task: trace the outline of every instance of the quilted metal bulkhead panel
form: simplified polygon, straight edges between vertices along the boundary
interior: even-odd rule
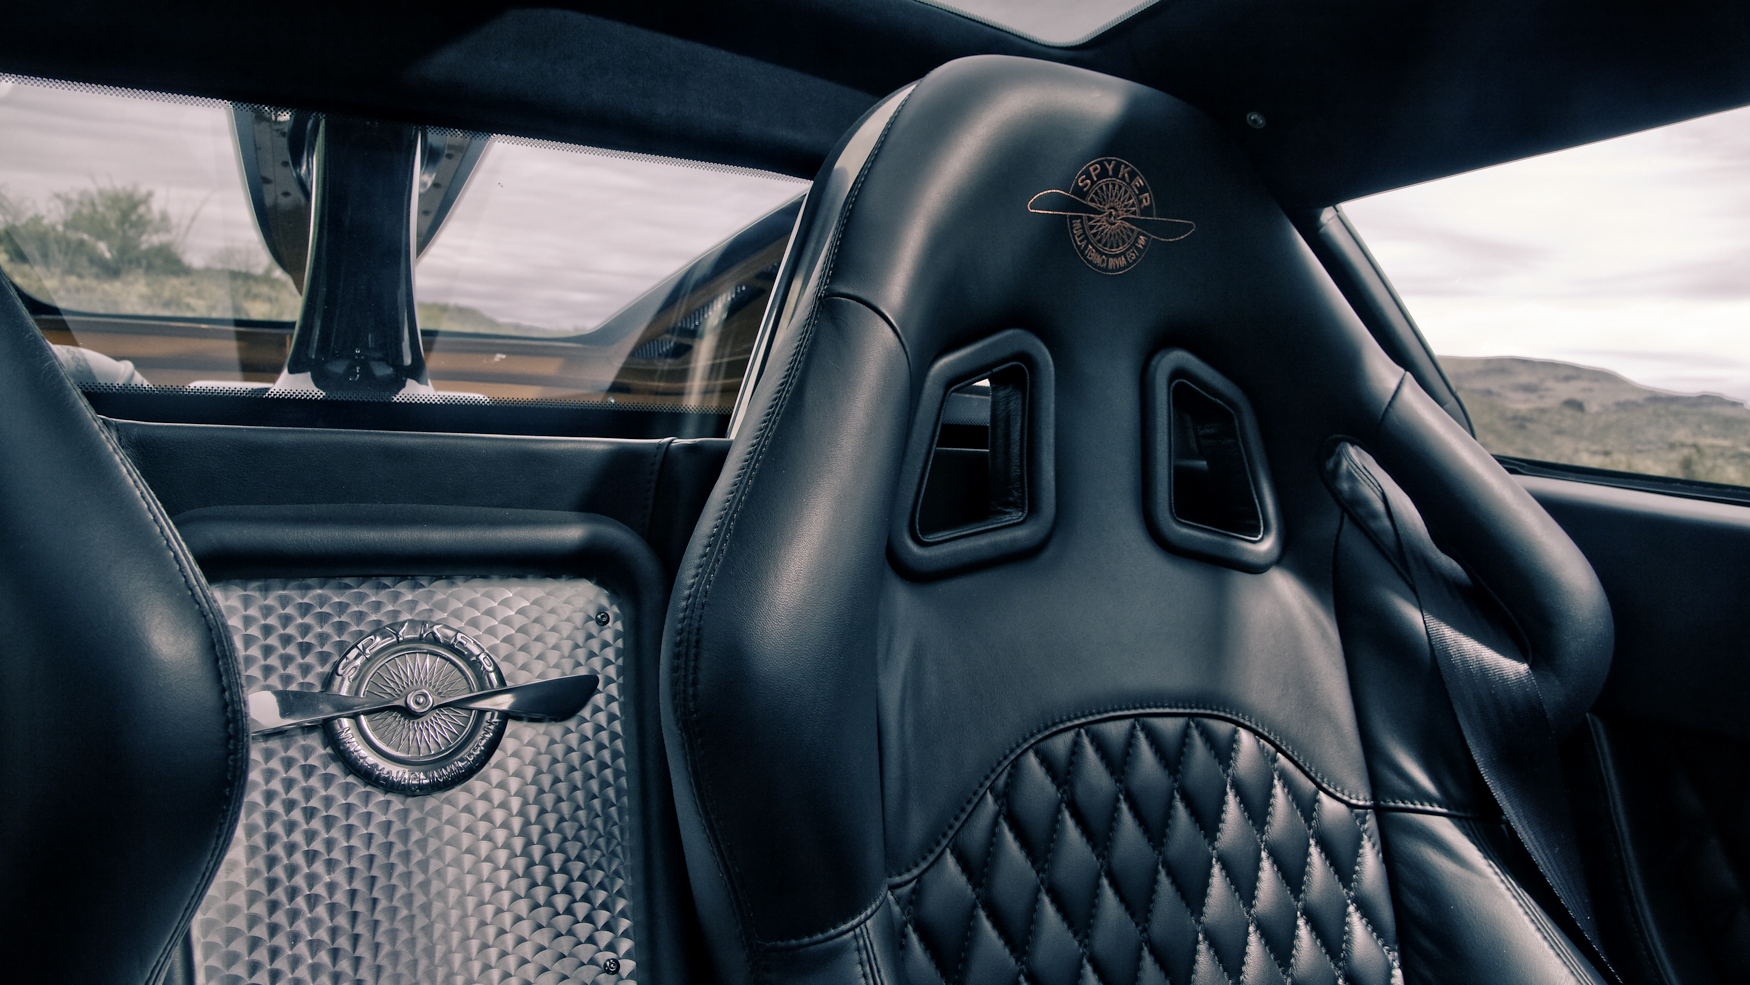
[[[576,720],[554,723],[512,721],[495,755],[479,775],[452,790],[427,796],[394,795],[358,780],[328,750],[321,728],[308,728],[252,739],[248,789],[238,834],[192,927],[197,980],[210,985],[609,983],[635,978],[636,965],[627,893],[629,850],[623,838],[627,792],[621,704],[621,610],[607,591],[583,579],[341,578],[220,582],[213,586],[243,662],[246,688],[318,689],[351,643],[385,625],[411,618],[443,623],[472,636],[497,661],[509,685],[578,672],[599,675],[600,693]]]
[[[910,982],[955,985],[1026,982],[1032,985],[1125,985],[1247,983],[1383,985],[1402,981],[1391,901],[1374,813],[1336,800],[1260,736],[1227,721],[1195,716],[1146,716],[1104,721],[1056,732],[1028,747],[989,784],[946,845],[915,877],[892,889],[903,925],[901,945]]]

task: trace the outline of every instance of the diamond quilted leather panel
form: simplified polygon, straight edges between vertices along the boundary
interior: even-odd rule
[[[351,642],[387,624],[410,618],[441,622],[468,633],[494,657],[511,685],[575,672],[599,675],[601,692],[578,718],[562,723],[511,722],[497,751],[479,776],[445,793],[412,797],[388,793],[354,778],[327,749],[321,729],[302,729],[252,740],[248,788],[237,835],[192,928],[197,978],[208,985],[462,985],[623,981],[635,975],[622,812],[627,794],[621,719],[621,612],[614,598],[594,583],[579,579],[352,578],[221,582],[212,586],[242,658],[245,688],[318,689]]]
[[[947,847],[918,876],[892,890],[902,916],[902,948],[913,985],[984,985],[1022,982],[1038,985],[1204,985],[1268,983],[1378,985],[1403,981],[1377,828],[1371,810],[1354,808],[1321,791],[1307,775],[1256,734],[1223,720],[1191,716],[1147,716],[1073,727],[1041,739],[1014,760],[976,801]]]

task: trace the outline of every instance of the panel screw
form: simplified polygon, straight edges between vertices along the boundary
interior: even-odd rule
[[[1245,120],[1248,125],[1255,129],[1263,129],[1266,125],[1266,121],[1264,116],[1260,112],[1253,111],[1246,114]]]
[[[608,625],[610,621],[610,617],[609,613],[605,611],[601,611],[594,616],[595,620],[600,626],[604,626]]]
[[[608,958],[603,963],[603,970],[609,974],[618,974],[620,967],[620,961],[616,958]]]

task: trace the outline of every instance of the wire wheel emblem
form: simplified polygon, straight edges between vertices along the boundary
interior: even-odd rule
[[[492,657],[470,637],[446,626],[413,620],[389,625],[357,642],[334,668],[327,690],[344,695],[404,701],[408,707],[331,719],[324,724],[332,748],[349,770],[372,784],[395,793],[422,794],[445,790],[467,780],[486,765],[508,726],[505,714],[453,706],[437,707],[444,699],[504,686],[503,677]]]

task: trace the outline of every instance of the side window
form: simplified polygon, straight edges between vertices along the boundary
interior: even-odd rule
[[[1364,198],[1343,206],[1428,340],[1469,413],[1480,442],[1497,456],[1717,483],[1750,485],[1750,195],[1750,110],[1739,110]]]
[[[807,182],[769,173],[504,137],[0,76],[0,267],[99,412],[153,420],[633,436],[722,434],[736,397]]]

